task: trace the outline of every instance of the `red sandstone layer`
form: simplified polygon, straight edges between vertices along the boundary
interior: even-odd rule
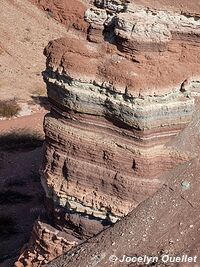
[[[63,73],[73,79],[87,82],[94,81],[99,84],[107,84],[114,88],[114,91],[118,91],[132,96],[163,95],[173,91],[180,90],[183,82],[188,79],[188,83],[199,76],[200,68],[200,46],[194,44],[177,42],[171,44],[166,52],[158,53],[146,53],[142,56],[136,56],[135,60],[129,59],[118,51],[115,47],[108,44],[96,45],[83,40],[62,38],[51,42],[46,50],[46,54],[48,58],[48,67]]]
[[[46,266],[56,267],[65,266],[69,267],[78,266],[91,266],[108,267],[115,266],[120,267],[124,266],[127,262],[120,262],[124,255],[134,257],[155,256],[159,259],[152,266],[167,266],[162,260],[163,255],[177,256],[181,257],[186,252],[192,251],[191,255],[196,256],[196,260],[189,264],[175,264],[168,262],[169,266],[199,266],[199,230],[200,225],[199,220],[199,214],[200,208],[199,203],[199,167],[200,161],[197,159],[192,162],[182,166],[177,169],[167,177],[168,181],[164,185],[156,194],[140,205],[125,218],[116,224],[115,226],[104,231],[84,244],[73,249],[68,253],[60,257]],[[144,266],[148,263],[143,261],[139,266]],[[138,266],[136,263],[132,262],[130,266]],[[113,254],[115,257],[113,261],[111,257]],[[196,251],[198,254],[194,254]]]
[[[52,17],[63,24],[69,29],[76,28],[74,29],[80,30],[87,33],[88,23],[84,21],[84,15],[87,8],[87,4],[83,2],[78,0],[74,1],[66,0],[65,1],[61,0],[41,0],[29,0],[45,11],[46,11],[49,17]]]
[[[161,187],[163,182],[163,173],[181,162],[186,161],[196,156],[186,151],[181,151],[180,147],[172,148],[166,147],[166,143],[176,136],[191,121],[194,110],[194,96],[199,90],[200,78],[200,25],[196,15],[187,17],[179,12],[170,12],[163,10],[148,9],[131,3],[126,6],[123,1],[94,1],[98,8],[93,5],[86,13],[86,19],[90,26],[87,38],[63,38],[50,42],[45,51],[47,58],[47,68],[44,76],[52,109],[49,115],[45,117],[44,127],[46,138],[43,163],[41,171],[41,179],[49,204],[48,209],[54,231],[62,231],[81,242],[94,235],[121,219],[135,208],[139,204]],[[38,233],[34,234],[40,241],[35,238],[31,245],[20,260],[22,264],[26,260],[34,266],[39,266],[50,259],[51,250],[54,251],[55,243],[50,241],[51,247],[48,252],[48,245],[44,245],[45,249],[44,258],[40,261],[41,248],[43,241],[38,228]],[[72,19],[67,17],[69,6],[60,6],[64,12],[66,21]],[[67,246],[61,245],[57,254],[67,250]],[[152,224],[151,235],[159,225]],[[159,211],[161,206],[154,213],[162,221]],[[136,209],[139,213],[147,210],[144,203],[144,210]],[[163,198],[173,197],[166,193]],[[150,202],[160,197],[159,193]],[[57,7],[64,4],[55,2]],[[53,235],[49,235],[50,240],[54,239]],[[173,201],[170,207],[174,211]],[[137,249],[143,249],[141,244]],[[170,218],[163,216],[166,221]],[[164,186],[161,192],[166,191]],[[63,16],[61,11],[61,17],[62,22]]]

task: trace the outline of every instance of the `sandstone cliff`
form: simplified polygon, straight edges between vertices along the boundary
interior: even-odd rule
[[[79,246],[57,259],[46,266],[53,267],[93,266],[106,267],[110,267],[115,266],[119,267],[126,266],[155,266],[160,267],[169,266],[194,267],[199,266],[199,235],[199,181],[199,158],[182,166],[175,170],[167,177],[168,181],[163,186],[155,195],[142,203],[125,218],[110,228],[104,231],[84,244]],[[192,255],[197,257],[198,261],[187,264],[183,263],[178,264],[171,261],[166,264],[162,260],[163,255],[184,255]],[[147,264],[147,260],[137,264],[132,262],[120,262],[124,255],[135,257],[145,257],[145,255],[157,257],[157,261]],[[185,188],[183,181],[188,184]]]
[[[168,10],[165,5],[155,8],[140,3],[136,4],[130,1],[105,1],[95,0],[84,14],[88,27],[87,36],[70,36],[50,42],[45,51],[47,66],[44,76],[52,109],[45,119],[44,128],[46,139],[44,150],[44,158],[41,170],[41,179],[46,195],[50,221],[46,224],[41,223],[35,228],[28,248],[19,260],[18,266],[39,266],[112,225],[129,213],[161,187],[163,183],[163,173],[177,165],[193,158],[197,155],[191,151],[181,149],[180,146],[167,146],[191,121],[195,107],[195,101],[200,85],[200,7],[195,14],[190,6],[182,12],[176,8]],[[60,248],[55,250],[58,242]],[[49,231],[47,224],[51,224]],[[61,243],[56,241],[62,239]]]

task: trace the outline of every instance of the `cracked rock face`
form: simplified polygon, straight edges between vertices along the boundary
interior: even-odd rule
[[[29,249],[25,251],[15,264],[16,267],[26,266],[43,265],[47,263],[57,257],[57,255],[60,255],[69,250],[73,247],[78,244],[77,239],[73,238],[69,235],[52,227],[48,224],[37,221],[34,226],[32,234],[32,238],[28,245]]]
[[[97,8],[88,9],[86,13],[86,20],[92,24],[89,31],[89,40],[99,42],[104,40],[102,38],[95,39],[93,35],[96,35],[96,31],[92,31],[98,27],[99,30],[102,34],[105,30],[109,31],[106,37],[111,42],[116,42],[122,51],[133,54],[137,52],[152,51],[166,51],[170,42],[174,40],[194,41],[199,42],[200,28],[200,15],[195,16],[189,13],[176,12],[165,10],[158,10],[140,5],[136,5],[132,2],[122,4],[123,8],[114,8],[115,5],[108,5],[108,0],[100,4],[97,3]],[[117,7],[121,6],[119,3]]]
[[[156,9],[134,4],[129,1],[113,1],[95,0],[85,14],[85,18],[89,26],[87,40],[83,37],[71,36],[50,42],[44,51],[47,58],[47,67],[44,73],[44,79],[47,85],[48,96],[52,106],[51,112],[45,117],[44,128],[46,139],[44,151],[44,158],[41,170],[41,180],[46,193],[51,223],[54,228],[70,236],[76,244],[80,243],[103,230],[122,218],[134,209],[137,205],[155,192],[162,184],[161,174],[178,164],[191,159],[195,155],[165,145],[178,135],[190,122],[195,108],[194,96],[198,95],[200,87],[200,21],[198,15],[184,15],[177,11]],[[34,251],[41,251],[35,246],[29,259],[33,263],[40,264],[40,259],[34,260]],[[50,260],[47,252],[43,262]],[[64,252],[69,248],[65,246]]]
[[[124,0],[111,0],[113,1],[107,0],[95,0],[94,3],[97,7],[110,10],[111,11],[118,12],[122,12],[126,10],[127,4],[130,1]]]

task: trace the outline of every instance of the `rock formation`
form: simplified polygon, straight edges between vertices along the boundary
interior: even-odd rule
[[[34,226],[32,233],[32,236],[27,248],[25,247],[22,249],[25,251],[24,253],[16,264],[16,266],[37,266],[41,263],[47,263],[55,258],[59,255],[61,255],[65,252],[69,250],[76,245],[74,238],[72,240],[71,236],[51,226],[50,223],[46,223],[39,221],[37,221]]]
[[[113,1],[95,0],[85,13],[85,19],[89,25],[87,39],[76,35],[52,41],[46,48],[47,66],[44,76],[52,109],[45,119],[44,128],[46,139],[44,150],[44,159],[41,171],[41,179],[46,195],[51,227],[49,231],[47,224],[41,223],[35,228],[28,248],[18,262],[18,266],[26,266],[25,261],[32,266],[39,266],[96,234],[115,223],[133,210],[163,185],[163,172],[171,169],[176,165],[195,157],[195,153],[181,150],[180,147],[166,145],[186,127],[191,120],[195,107],[194,97],[200,87],[200,15],[191,13],[188,10],[184,12],[154,8],[136,4],[131,1]],[[61,242],[57,251],[52,247],[57,245],[57,239]],[[47,237],[51,239],[48,244]]]
[[[187,266],[194,267],[199,266],[199,228],[200,227],[199,216],[200,207],[199,204],[199,166],[200,162],[198,158],[180,167],[174,171],[167,177],[168,181],[163,186],[155,195],[142,203],[125,218],[110,228],[104,231],[84,244],[79,246],[57,259],[46,266],[53,267],[74,267],[89,266],[110,267],[114,266],[118,267],[127,266],[155,266],[159,267],[170,266]],[[186,255],[194,257],[192,262],[188,265],[183,263],[179,264],[177,262],[169,261],[165,264],[167,259],[165,255],[169,255],[173,260],[173,256],[177,256],[184,255],[184,250]],[[144,259],[136,263],[130,261],[120,262],[123,258],[123,255],[129,256],[137,258],[141,257]],[[150,261],[148,265],[145,259],[145,255],[152,258],[157,257],[156,261]],[[191,248],[197,252],[198,254],[189,254]],[[185,251],[186,247],[190,249]]]

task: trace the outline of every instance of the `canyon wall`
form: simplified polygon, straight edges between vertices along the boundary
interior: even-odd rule
[[[110,228],[102,232],[98,235],[58,258],[51,263],[44,266],[55,267],[75,267],[87,266],[110,267],[121,267],[128,266],[132,267],[141,266],[141,267],[148,266],[164,267],[168,266],[173,267],[198,267],[200,262],[199,257],[200,240],[199,239],[199,226],[200,228],[199,215],[200,208],[199,201],[199,168],[200,160],[197,158],[191,162],[182,165],[166,176],[167,181],[157,193],[142,203],[127,216]],[[183,258],[183,255],[193,256],[192,260],[187,263],[185,259],[178,261],[178,256]],[[166,255],[171,256],[170,261]],[[146,260],[148,256],[150,261]]]
[[[187,9],[185,13],[164,8],[155,9],[128,1],[105,1],[97,0],[89,5],[85,13],[85,20],[88,26],[87,34],[81,36],[76,34],[50,42],[44,51],[47,58],[47,67],[44,73],[44,79],[47,85],[48,98],[52,106],[51,111],[45,118],[44,129],[46,137],[43,162],[41,170],[41,181],[47,196],[46,206],[49,213],[48,222],[41,219],[36,224],[28,247],[24,252],[15,266],[39,266],[45,263],[117,222],[160,188],[164,182],[163,173],[182,163],[194,158],[196,154],[192,151],[183,151],[180,146],[167,145],[191,122],[195,107],[195,98],[200,87],[200,15],[191,13]]]

